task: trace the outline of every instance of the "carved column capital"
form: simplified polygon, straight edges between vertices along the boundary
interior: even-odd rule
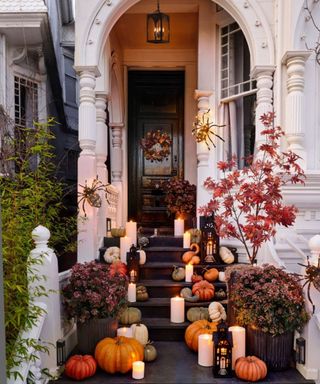
[[[112,149],[113,147],[112,154],[112,175],[113,181],[117,182],[121,182],[122,180],[123,167],[122,166],[123,161],[122,158],[122,144],[123,142],[122,137],[122,133],[124,125],[125,124],[118,122],[120,123],[110,123],[110,125],[112,132]]]

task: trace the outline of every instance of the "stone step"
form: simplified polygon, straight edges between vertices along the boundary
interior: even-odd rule
[[[140,280],[138,283],[144,285],[147,289],[150,298],[170,298],[179,295],[182,288],[187,287],[192,288],[192,283],[187,282],[183,281],[181,282],[177,282],[172,280],[158,279],[152,280]],[[214,284],[217,289],[220,288],[226,290],[226,284],[221,282],[215,282]]]
[[[129,303],[129,306],[139,308],[142,314],[142,323],[144,318],[156,318],[154,317],[163,318],[170,318],[170,298],[149,298],[149,301],[141,302]],[[187,312],[188,309],[194,307],[208,307],[211,301],[207,302],[203,301],[194,303],[186,302],[185,303],[185,311]],[[222,300],[224,301],[220,301],[227,309],[227,300]]]
[[[171,276],[174,266],[179,267],[185,267],[185,263],[181,262],[161,262],[163,261],[155,262],[147,261],[145,264],[140,266],[140,275],[141,279],[145,279],[149,280],[156,279],[167,279]],[[204,265],[200,264],[198,265],[194,265],[194,272],[201,275],[204,273],[204,268],[212,268],[212,267],[216,268],[220,271],[224,271],[226,267],[226,264],[214,265]]]
[[[184,341],[184,336],[186,328],[191,324],[187,321],[183,323],[172,323],[169,318],[160,318],[153,317],[149,318],[143,318],[141,323],[147,326],[149,333],[149,339],[153,341]]]
[[[158,355],[157,359],[151,363],[146,363],[145,368],[145,378],[138,381],[142,384],[192,384],[196,383],[207,384],[244,384],[245,382],[234,377],[230,379],[214,379],[211,367],[203,367],[198,364],[198,358],[197,354],[189,350],[184,342],[164,341],[157,341],[153,344],[157,348]],[[258,383],[267,384],[273,383],[278,384],[314,384],[314,380],[305,380],[296,369],[290,369],[283,372],[268,372],[267,378]],[[110,374],[98,369],[96,376],[80,381],[84,384],[127,384],[137,382],[133,380],[131,371],[125,374]],[[70,384],[76,382],[63,374],[61,378],[57,381],[51,381],[50,384]]]
[[[182,248],[183,246],[183,237],[167,236],[150,236],[149,239],[149,247],[168,247],[166,246],[173,247],[178,247]]]
[[[169,246],[164,247],[162,246],[160,247],[149,247],[145,249],[148,262],[169,262],[176,263],[181,262],[183,254],[188,250],[181,247]]]

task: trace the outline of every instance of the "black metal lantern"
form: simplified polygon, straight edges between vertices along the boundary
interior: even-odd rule
[[[214,215],[210,216],[200,216],[201,243],[201,255],[202,263],[220,263],[219,252],[219,238],[216,232],[214,225]]]
[[[228,327],[225,322],[221,322],[217,327],[217,332],[214,332],[213,336],[214,344],[214,362],[213,373],[215,377],[232,377],[232,349],[233,345],[232,336],[232,332],[228,331]]]
[[[58,341],[57,339],[56,346],[57,362],[57,366],[61,366],[65,364],[66,360],[65,344],[65,340],[59,339]]]
[[[160,12],[159,1],[157,3],[157,10],[151,14],[147,14],[147,42],[152,43],[169,43],[170,39],[170,23],[168,15]]]
[[[296,362],[300,364],[305,364],[305,347],[306,342],[304,338],[302,337],[300,337],[296,339]]]
[[[140,256],[138,252],[137,253],[137,249],[132,243],[132,245],[129,252],[127,252],[127,267],[129,275],[129,281],[133,283],[137,283],[139,281],[140,267]]]

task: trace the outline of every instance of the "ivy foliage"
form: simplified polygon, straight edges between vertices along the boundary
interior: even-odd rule
[[[63,198],[65,191],[65,185],[56,178],[56,167],[53,161],[53,149],[51,142],[54,138],[49,128],[55,123],[52,118],[45,124],[35,123],[33,128],[20,128],[14,127],[14,136],[8,118],[6,121],[4,112],[0,110],[1,138],[2,144],[0,156],[0,165],[1,169],[0,186],[2,213],[2,222],[5,310],[7,372],[18,376],[19,372],[12,372],[12,369],[28,358],[28,349],[31,345],[36,352],[29,358],[34,359],[37,351],[42,351],[46,348],[29,339],[18,339],[21,331],[30,329],[35,323],[42,310],[33,303],[37,296],[42,296],[46,294],[45,283],[42,277],[36,275],[34,264],[40,262],[29,257],[29,253],[33,247],[31,235],[32,230],[39,225],[47,227],[51,233],[50,246],[54,249],[56,244],[68,244],[70,238],[76,231],[76,218],[63,219]],[[30,293],[28,289],[28,281],[37,284],[37,289]]]

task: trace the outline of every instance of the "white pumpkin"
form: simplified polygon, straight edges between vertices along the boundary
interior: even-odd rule
[[[212,302],[209,306],[208,308],[209,314],[210,319],[215,322],[219,322],[217,321],[223,320],[225,321],[227,317],[226,312],[222,304],[218,302]]]
[[[147,327],[143,324],[137,323],[139,324],[132,324],[131,327],[134,340],[135,339],[141,343],[144,347],[148,342],[149,338],[148,331]]]
[[[226,247],[220,247],[219,252],[221,258],[224,263],[229,264],[233,263],[235,259],[233,253]]]
[[[141,265],[145,264],[146,262],[146,252],[143,250],[138,250],[139,256],[140,256],[139,263]]]
[[[224,282],[226,281],[225,272],[223,271],[219,271],[219,276],[218,278],[220,282]]]
[[[104,256],[104,260],[108,263],[112,263],[120,260],[120,248],[115,246],[114,246],[106,249]]]

